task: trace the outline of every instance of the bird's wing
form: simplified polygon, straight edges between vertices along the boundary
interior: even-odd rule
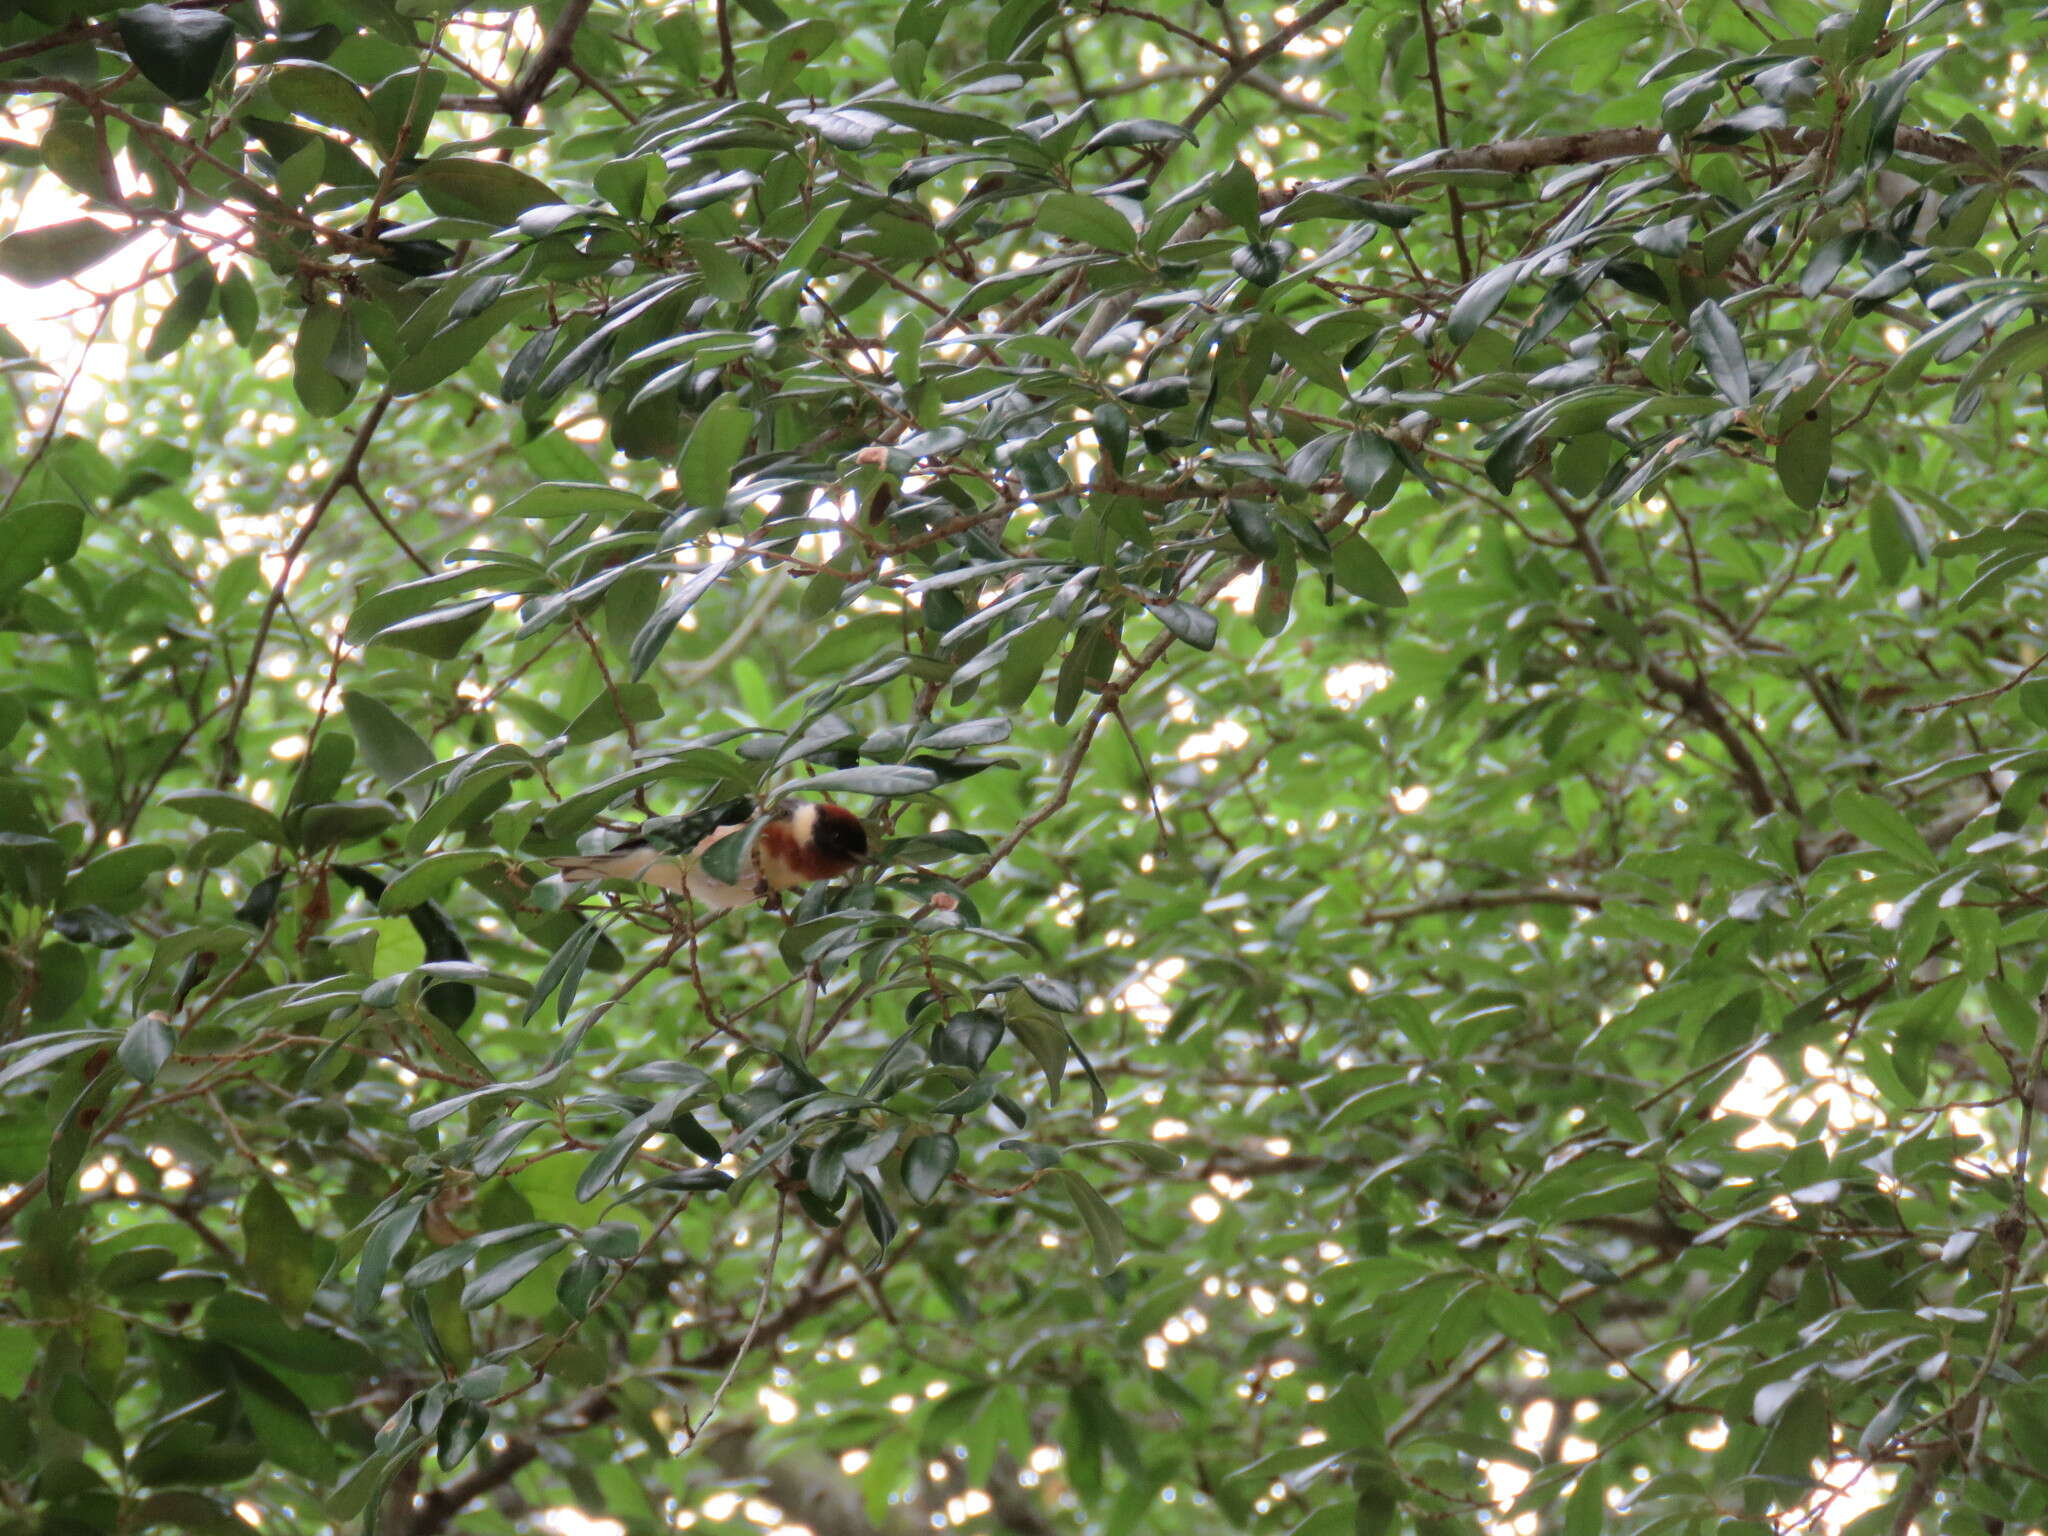
[[[738,884],[727,884],[708,875],[699,867],[702,854],[712,843],[742,829],[732,825],[719,829],[700,841],[688,857],[664,851],[638,839],[604,852],[551,857],[545,861],[572,882],[610,878],[649,884],[665,890],[687,894],[698,907],[713,911],[728,910],[758,900],[764,889],[758,874],[758,858],[754,860],[755,876]]]
[[[697,904],[712,910],[729,910],[758,900],[766,892],[759,875],[760,863],[758,844],[748,860],[749,868],[742,871],[742,883],[729,885],[710,876],[701,868],[701,857],[710,846],[724,838],[742,832],[745,824],[722,826],[697,844],[688,867],[688,894]]]

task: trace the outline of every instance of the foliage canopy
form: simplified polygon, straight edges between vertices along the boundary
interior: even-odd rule
[[[626,1528],[1219,1532],[1999,1532],[2048,1522],[2044,1208],[2030,1153],[2044,1072],[2043,641],[2044,142],[2023,10],[1980,4],[1708,0],[1673,7],[1335,0],[1266,9],[1054,0],[149,3],[26,0],[2,8],[12,292],[86,295],[75,322],[4,335],[13,462],[0,531],[0,1531],[532,1531],[563,1505]],[[542,862],[646,820],[686,844],[703,807],[825,793],[867,816],[881,856],[855,878],[705,922],[640,890],[564,886]]]

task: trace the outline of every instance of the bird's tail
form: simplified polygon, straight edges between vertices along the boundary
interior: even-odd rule
[[[560,872],[565,880],[577,882],[611,878],[636,879],[649,860],[645,850],[636,850],[630,853],[605,853],[548,857],[543,861]]]

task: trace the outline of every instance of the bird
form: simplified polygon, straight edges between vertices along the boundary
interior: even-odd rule
[[[713,843],[743,831],[753,818],[750,802],[728,802],[698,815],[643,823],[642,834],[604,852],[550,857],[544,861],[572,882],[609,878],[637,881],[687,895],[696,906],[715,912],[742,907],[767,896],[849,872],[868,859],[869,842],[865,825],[854,812],[827,802],[785,802],[769,813],[749,854],[740,882],[728,885],[701,868],[702,855]]]

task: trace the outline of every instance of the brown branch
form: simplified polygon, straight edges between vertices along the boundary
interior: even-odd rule
[[[1738,781],[1756,815],[1768,815],[1777,805],[1761,768],[1715,694],[1704,682],[1687,678],[1654,660],[1647,660],[1643,672],[1657,688],[1677,698],[1685,714],[1719,740],[1730,759]]]
[[[405,1536],[439,1536],[470,1503],[507,1484],[540,1455],[540,1439],[572,1434],[610,1420],[620,1410],[614,1388],[609,1387],[587,1394],[564,1420],[542,1422],[533,1433],[508,1437],[501,1450],[465,1474],[420,1496]],[[725,1339],[674,1367],[678,1372],[695,1373],[731,1367],[749,1346],[771,1346],[792,1329],[860,1288],[860,1276],[826,1287],[822,1278],[844,1250],[844,1228],[829,1235],[802,1282],[803,1289],[771,1317],[760,1321],[743,1336]],[[915,1246],[915,1232],[897,1244],[885,1267],[891,1267]]]
[[[500,102],[513,123],[522,123],[556,76],[570,63],[576,33],[590,10],[591,0],[568,0],[549,33],[512,86],[500,94]]]
[[[1667,136],[1662,129],[1642,127],[1604,129],[1572,134],[1514,139],[1470,148],[1435,151],[1404,163],[1387,174],[1390,181],[1400,181],[1405,174],[1449,170],[1496,170],[1520,174],[1553,167],[1650,156],[1659,153]],[[1985,165],[1980,154],[1964,140],[1920,129],[1900,128],[1895,145],[1900,154],[1958,165]],[[1786,153],[1803,154],[1826,148],[1829,136],[1819,129],[1786,127],[1768,130],[1757,137]],[[2044,151],[2033,145],[2005,146],[1999,166],[1984,166],[1987,174],[2010,170]],[[1684,146],[1694,151],[1739,150],[1749,147],[1748,140],[1726,145],[1691,141]]]
[[[1905,1536],[1930,1501],[1948,1464],[1960,1454],[1967,1465],[1978,1454],[1984,1421],[1982,1391],[2010,1334],[2014,1319],[2029,1216],[2028,1196],[2033,1184],[2028,1175],[2044,1066],[2048,1066],[2048,995],[2037,1001],[2036,1037],[2031,1057],[2022,1068],[2015,1066],[2013,1088],[2021,1109],[2012,1165],[2010,1207],[1991,1229],[2003,1248],[2004,1268],[1992,1333],[1973,1377],[1953,1403],[1899,1434],[1894,1441],[1909,1443],[1942,1421],[1965,1428],[1967,1438],[1951,1433],[1924,1446],[1912,1463],[1909,1482],[1899,1496],[1890,1528],[1892,1536]],[[2012,1365],[2024,1365],[2048,1349],[2048,1336],[2036,1336]]]
[[[540,1455],[539,1441],[533,1437],[510,1436],[503,1449],[465,1474],[419,1496],[407,1529],[409,1536],[434,1536],[448,1529],[450,1521],[470,1503],[507,1484]],[[606,1390],[588,1395],[567,1420],[551,1429],[554,1434],[568,1434],[591,1428],[614,1417],[618,1411],[617,1398]]]
[[[721,71],[713,86],[712,95],[721,97],[734,89],[736,77],[736,61],[734,37],[730,15],[730,0],[714,0],[715,23],[721,64]]]
[[[1431,8],[1432,0],[1416,0],[1425,46],[1428,76],[1432,93],[1435,123],[1440,148],[1449,149],[1451,144],[1447,109],[1439,56],[1438,36]],[[1458,188],[1447,187],[1448,203],[1451,215],[1450,229],[1459,264],[1461,280],[1468,283],[1473,275],[1472,262],[1464,231],[1464,206]]]
[[[1245,76],[1285,49],[1287,44],[1345,5],[1348,0],[1323,0],[1320,4],[1297,16],[1294,21],[1279,29],[1260,46],[1244,56],[1218,79],[1215,85],[1183,120],[1180,126],[1191,132],[1219,105]]]
[[[1547,904],[1564,905],[1598,911],[1608,898],[1599,893],[1574,889],[1518,889],[1494,891],[1475,891],[1398,906],[1367,909],[1359,915],[1363,924],[1397,923],[1427,916]]]
[[[261,614],[244,674],[237,690],[222,737],[224,749],[219,783],[224,788],[238,772],[239,754],[234,739],[256,683],[263,650],[293,572],[310,539],[340,492],[356,478],[370,441],[396,395],[389,386],[374,401],[356,431],[345,458],[328,479],[285,552],[281,568]]]
[[[434,575],[437,569],[417,552],[380,507],[369,489],[361,483],[360,477],[353,477],[348,485],[369,514],[423,575]]]

